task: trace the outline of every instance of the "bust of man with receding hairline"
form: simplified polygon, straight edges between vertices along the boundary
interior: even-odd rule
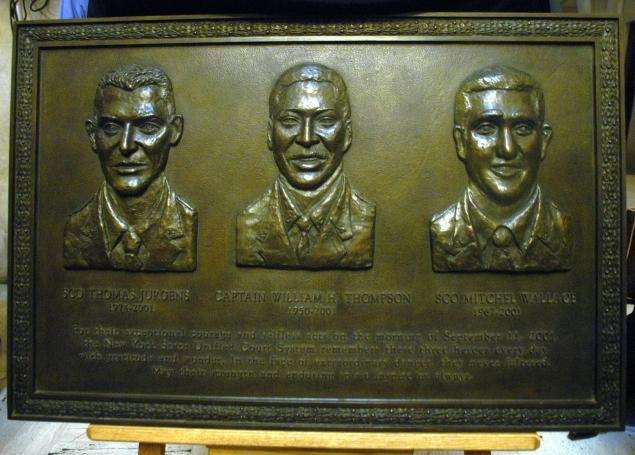
[[[70,269],[111,269],[133,271],[193,271],[196,267],[197,212],[181,199],[171,187],[164,173],[171,148],[179,143],[183,129],[183,117],[176,113],[172,84],[167,75],[158,68],[127,65],[108,73],[99,81],[95,97],[93,117],[86,121],[86,129],[93,151],[97,154],[105,180],[99,191],[81,209],[70,216],[64,232],[64,265]]]
[[[352,140],[351,110],[346,85],[342,77],[332,69],[320,64],[301,64],[288,69],[279,77],[270,94],[267,142],[279,171],[278,175],[271,188],[244,210],[237,219],[236,264],[243,266],[314,269],[337,268],[361,269],[373,267],[375,206],[353,189],[343,171],[343,157],[350,147]]]
[[[552,135],[552,128],[545,120],[544,95],[538,82],[529,74],[507,66],[495,66],[478,70],[463,81],[456,94],[453,136],[458,157],[464,164],[469,180],[462,199],[434,216],[431,221],[431,236],[433,269],[438,272],[463,271],[486,271],[509,272],[540,271],[545,272],[568,270],[572,264],[572,244],[569,216],[544,195],[538,183],[538,173]]]

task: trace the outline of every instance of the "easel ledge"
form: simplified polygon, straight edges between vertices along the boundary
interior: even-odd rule
[[[98,441],[122,441],[139,443],[139,455],[160,455],[164,454],[166,444],[190,444],[207,446],[211,455],[294,455],[298,453],[305,455],[329,455],[362,453],[369,454],[411,455],[415,451],[423,450],[452,451],[464,451],[466,455],[484,455],[493,450],[501,451],[536,450],[540,445],[540,438],[537,433],[434,433],[298,431],[255,430],[201,429],[184,428],[98,425],[90,424],[87,430],[88,438]]]

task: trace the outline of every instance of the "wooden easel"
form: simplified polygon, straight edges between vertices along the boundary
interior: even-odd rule
[[[190,444],[207,446],[209,455],[363,455],[413,455],[414,450],[464,451],[465,455],[490,455],[492,450],[504,451],[519,450],[534,451],[540,446],[540,438],[537,433],[456,433],[352,432],[245,430],[202,429],[97,425],[90,424],[87,430],[89,439],[100,441],[122,441],[139,443],[139,455],[164,455],[166,444]]]

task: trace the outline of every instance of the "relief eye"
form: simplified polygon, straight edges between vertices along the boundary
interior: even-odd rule
[[[149,122],[145,122],[138,126],[138,128],[142,133],[147,134],[152,134],[156,133],[161,130],[162,126],[162,125],[152,121],[147,121]]]
[[[476,125],[473,129],[477,134],[485,136],[489,136],[495,134],[497,131],[497,127],[494,125],[490,123],[481,123]]]
[[[117,134],[121,131],[121,127],[117,124],[112,122],[107,122],[102,125],[101,124],[101,129],[105,134],[109,136],[113,136]]]
[[[525,136],[529,135],[533,133],[534,129],[531,125],[523,123],[519,124],[514,127],[514,132],[519,135],[521,136]]]
[[[325,117],[320,117],[318,121],[321,126],[326,127],[331,127],[335,125],[337,121],[337,119],[333,117],[327,116]]]
[[[278,119],[279,123],[286,127],[292,127],[298,124],[298,119],[292,116],[285,116]]]

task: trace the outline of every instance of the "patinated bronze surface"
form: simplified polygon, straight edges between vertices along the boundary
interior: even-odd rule
[[[197,212],[181,199],[171,187],[164,173],[171,147],[180,141],[183,130],[183,116],[176,113],[172,85],[167,75],[158,68],[129,65],[108,73],[99,81],[94,104],[94,117],[86,121],[86,128],[92,148],[99,158],[105,182],[88,203],[69,218],[64,233],[64,263],[68,269],[113,269],[135,271],[193,271],[196,267],[196,246]]]
[[[238,265],[299,268],[343,268],[362,269],[372,267],[374,238],[375,206],[352,188],[343,172],[343,157],[350,147],[352,140],[351,108],[345,83],[341,76],[331,69],[320,64],[301,64],[288,70],[278,79],[270,94],[267,142],[280,173],[271,188],[242,212],[237,219],[236,257]]]
[[[617,20],[608,19],[452,16],[342,22],[209,18],[134,21],[22,24],[17,29],[13,146],[10,409],[12,417],[234,427],[439,430],[617,428],[621,426],[623,290],[621,100]]]
[[[456,94],[453,134],[458,157],[464,163],[468,177],[468,183],[462,199],[433,217],[430,228],[434,271],[509,271],[517,272],[570,270],[572,263],[572,242],[569,216],[550,200],[544,197],[538,183],[538,170],[547,153],[547,147],[552,135],[552,127],[545,120],[544,96],[540,85],[528,74],[511,67],[492,67],[479,70],[463,81]]]

